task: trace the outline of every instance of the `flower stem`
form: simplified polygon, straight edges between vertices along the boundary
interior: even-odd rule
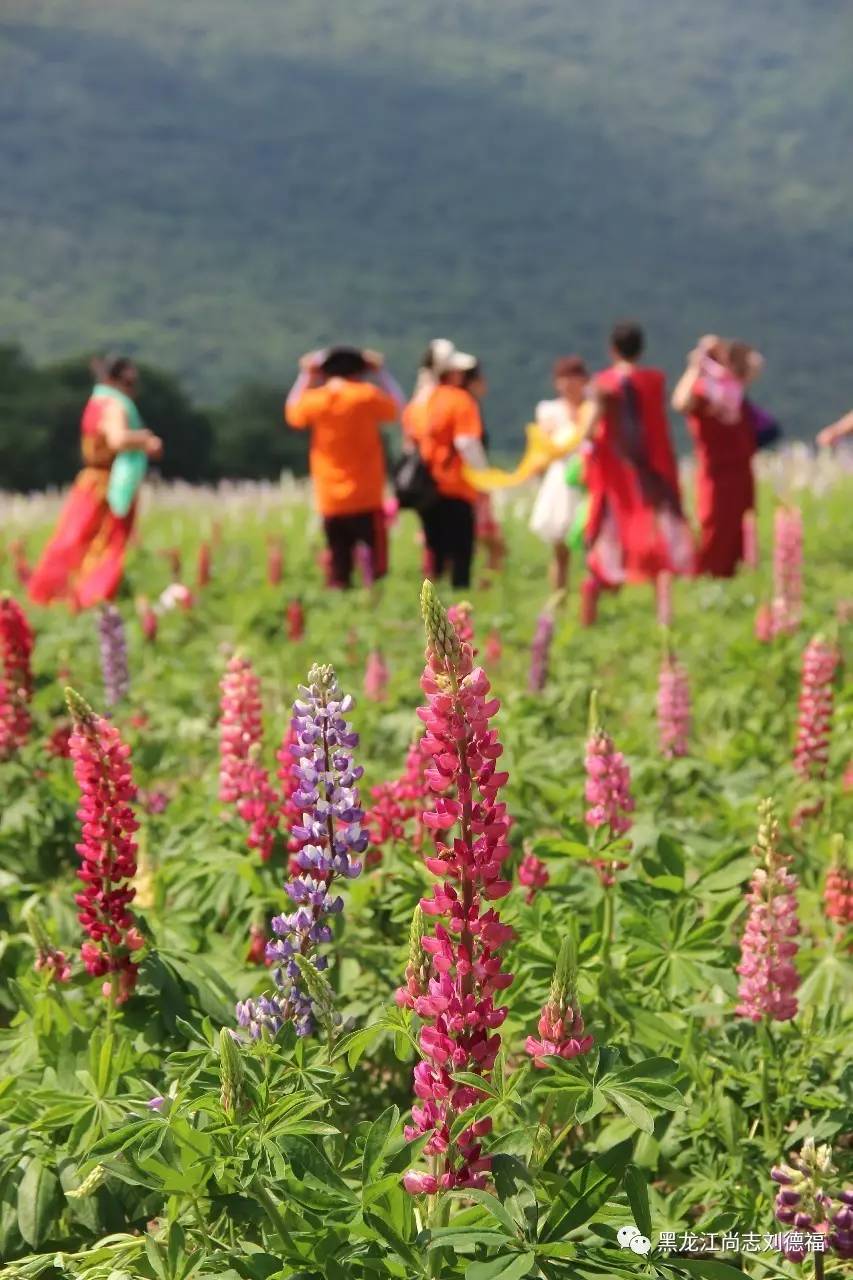
[[[770,1083],[770,1060],[773,1054],[773,1044],[769,1020],[766,1016],[760,1025],[761,1057],[761,1103],[763,1130],[766,1148],[769,1152],[773,1152],[773,1132]]]
[[[283,1216],[276,1202],[261,1182],[260,1178],[256,1175],[250,1183],[250,1189],[264,1209],[282,1244],[287,1254],[290,1242],[289,1233]]]
[[[612,886],[606,886],[604,890],[602,920],[602,932],[601,955],[603,968],[607,969],[610,965],[610,949],[612,940],[614,921],[614,891]]]

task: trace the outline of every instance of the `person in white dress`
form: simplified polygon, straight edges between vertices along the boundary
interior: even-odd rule
[[[588,389],[590,373],[581,357],[574,355],[559,358],[553,368],[553,384],[558,398],[542,401],[536,406],[535,419],[537,424],[551,439],[556,446],[566,448],[568,454],[552,462],[545,471],[532,511],[529,528],[553,548],[550,577],[554,591],[566,589],[570,564],[570,549],[567,541],[579,498],[577,491],[571,489],[565,479],[567,455],[581,444],[589,418]]]

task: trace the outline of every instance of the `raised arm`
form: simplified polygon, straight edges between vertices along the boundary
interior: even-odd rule
[[[846,437],[853,435],[853,409],[839,420],[823,429],[817,436],[817,444],[822,447],[830,447]]]
[[[129,427],[125,410],[117,401],[111,400],[105,404],[101,420],[101,428],[105,439],[111,450],[117,453],[136,450],[145,452],[149,457],[158,457],[162,450],[162,440],[148,429],[134,430]]]

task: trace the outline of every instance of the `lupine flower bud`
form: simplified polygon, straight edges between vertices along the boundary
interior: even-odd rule
[[[421,607],[429,649],[441,663],[450,668],[459,662],[462,651],[459,634],[440,603],[432,583],[425,579],[421,594]]]
[[[594,1043],[594,1036],[584,1034],[584,1024],[576,995],[576,957],[574,941],[570,935],[563,940],[552,980],[549,998],[542,1010],[538,1025],[539,1039],[529,1035],[525,1045],[526,1052],[533,1058],[535,1067],[543,1068],[547,1066],[546,1058],[553,1056],[568,1059],[587,1053]]]
[[[432,1172],[409,1170],[403,1184],[413,1194],[432,1194],[457,1187],[483,1187],[491,1163],[479,1141],[492,1129],[489,1116],[460,1128],[456,1122],[482,1100],[484,1093],[473,1085],[455,1083],[452,1076],[460,1071],[489,1077],[501,1045],[497,1030],[506,1018],[506,1007],[495,1007],[494,997],[511,983],[512,976],[501,971],[499,950],[512,934],[490,903],[506,895],[511,885],[503,876],[502,863],[508,855],[508,816],[497,794],[508,778],[496,768],[502,749],[489,721],[499,707],[482,669],[474,668],[471,647],[460,639],[429,582],[424,583],[422,607],[427,635],[427,663],[421,683],[428,703],[418,712],[426,727],[422,751],[431,762],[426,779],[436,795],[434,810],[424,813],[423,823],[437,834],[434,850],[425,859],[426,867],[441,879],[420,905],[425,916],[436,919],[434,933],[422,936],[421,946],[432,962],[426,993],[413,997],[413,1009],[423,1021],[419,1039],[421,1059],[414,1072],[414,1088],[418,1101],[404,1135],[411,1141],[425,1134],[424,1156],[434,1162]]]
[[[833,837],[830,868],[827,874],[824,889],[824,906],[827,917],[844,925],[853,923],[853,876],[847,863],[844,837],[838,834]]]
[[[400,1006],[414,1007],[415,1000],[426,995],[431,971],[431,960],[423,945],[425,930],[424,917],[421,905],[417,904],[414,910],[410,927],[408,961],[405,972],[406,985],[398,989],[395,994],[396,1003]]]
[[[0,760],[7,759],[16,753],[26,742],[32,724],[29,708],[33,690],[31,663],[34,641],[32,630],[22,609],[10,596],[3,594],[0,598]]]
[[[791,859],[779,849],[779,827],[772,800],[766,800],[759,806],[760,822],[754,853],[759,862],[746,896],[749,912],[741,944],[741,959],[736,972],[741,976],[735,1013],[758,1023],[765,1017],[778,1021],[786,1021],[796,1016],[799,979],[792,962],[798,950],[797,879],[788,869]]]
[[[64,983],[70,981],[72,974],[71,967],[64,952],[54,946],[41,916],[35,907],[30,907],[25,914],[26,923],[33,941],[36,953],[34,968],[36,972],[46,972],[55,982]]]
[[[549,882],[550,876],[546,864],[531,852],[525,852],[518,870],[518,881],[526,887],[525,902],[530,906],[535,899],[538,890],[545,887]]]
[[[773,1204],[776,1220],[797,1229],[783,1237],[782,1253],[790,1261],[801,1262],[808,1252],[806,1238],[810,1235],[826,1235],[833,1222],[830,1212],[834,1196],[826,1189],[836,1171],[832,1163],[832,1152],[828,1145],[816,1146],[814,1137],[805,1140],[799,1153],[792,1153],[790,1163],[772,1168],[770,1177],[780,1186]],[[830,1229],[829,1244],[844,1258],[842,1239],[840,1248],[834,1232]]]
[[[281,582],[283,574],[283,549],[279,540],[270,536],[267,543],[266,577],[269,585],[277,585]]]
[[[376,702],[382,702],[386,700],[389,674],[388,669],[382,654],[377,648],[369,653],[365,669],[364,682],[364,694],[370,700]]]
[[[662,755],[667,759],[682,757],[688,754],[691,717],[690,690],[687,673],[671,653],[666,653],[659,672],[657,707],[659,742]]]
[[[101,668],[104,687],[104,697],[107,706],[113,707],[128,695],[130,683],[126,638],[123,619],[119,610],[112,604],[101,605],[98,620]]]
[[[289,601],[286,610],[286,622],[287,638],[291,641],[298,642],[304,637],[305,623],[305,614],[301,600],[295,599]]]
[[[243,1101],[243,1089],[244,1069],[239,1045],[233,1033],[228,1028],[221,1028],[219,1035],[220,1079],[220,1101],[224,1111],[230,1118],[241,1108]]]
[[[550,652],[554,631],[554,618],[551,610],[547,609],[541,612],[537,620],[535,633],[531,645],[528,679],[528,692],[540,692],[547,683]]]
[[[834,699],[833,683],[840,658],[837,647],[827,643],[818,635],[808,643],[803,655],[797,731],[793,762],[795,771],[805,780],[823,780],[826,776],[828,763]]]
[[[126,1000],[135,987],[138,968],[132,957],[145,943],[128,908],[135,894],[131,883],[136,873],[136,845],[133,836],[138,826],[131,807],[136,794],[130,767],[130,751],[113,725],[95,713],[73,689],[66,689],[66,699],[74,724],[70,745],[75,777],[81,793],[77,814],[82,826],[82,841],[76,846],[82,862],[79,874],[85,888],[75,896],[79,920],[90,937],[80,950],[84,965],[91,976],[111,976],[102,988],[105,996],[114,996],[117,1004]]]
[[[209,542],[202,542],[199,547],[197,561],[197,574],[196,579],[198,588],[202,588],[209,584],[211,579],[211,561],[212,557],[211,546]]]
[[[156,639],[159,623],[158,615],[146,597],[137,598],[136,607],[137,613],[145,640],[150,643]]]
[[[163,550],[161,553],[169,565],[171,575],[173,582],[179,581],[182,575],[182,558],[180,549],[176,547],[172,547]]]
[[[20,585],[26,586],[32,575],[32,569],[28,561],[24,541],[17,539],[10,544],[10,552],[13,560],[15,575]]]

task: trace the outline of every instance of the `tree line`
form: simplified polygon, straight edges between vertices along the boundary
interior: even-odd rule
[[[258,382],[243,383],[220,407],[203,407],[195,404],[174,373],[140,362],[139,408],[145,422],[165,440],[164,456],[158,467],[163,477],[201,483],[224,478],[275,479],[285,470],[301,476],[307,473],[306,439],[284,427],[282,415],[283,388]],[[72,479],[80,465],[79,428],[81,413],[93,383],[89,355],[75,356],[59,362],[36,365],[17,344],[0,345],[0,490],[25,492],[63,485]]]

